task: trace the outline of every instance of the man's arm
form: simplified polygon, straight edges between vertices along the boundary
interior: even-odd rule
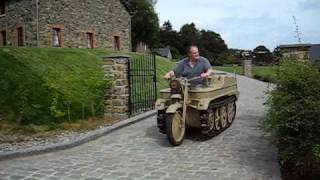
[[[213,72],[212,67],[208,59],[204,58],[205,60],[205,66],[204,64],[206,71],[200,75],[202,76],[200,77],[204,78],[208,78]]]
[[[182,60],[176,65],[174,69],[165,74],[164,78],[167,79],[169,79],[174,76],[178,77],[182,74],[183,70],[183,63],[184,59]]]
[[[213,72],[213,70],[211,68],[206,71],[206,72],[201,74],[201,77],[204,78],[208,78]]]

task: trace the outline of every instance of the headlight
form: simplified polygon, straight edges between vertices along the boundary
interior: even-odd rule
[[[179,81],[177,80],[173,80],[169,83],[171,84],[169,85],[171,89],[171,93],[181,93],[181,85]]]

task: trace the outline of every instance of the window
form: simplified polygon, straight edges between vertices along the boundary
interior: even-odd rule
[[[0,4],[0,15],[6,14],[5,13],[5,1],[1,1]]]
[[[24,46],[24,42],[23,29],[24,28],[21,27],[17,28],[17,42],[18,46]]]
[[[52,37],[52,46],[55,47],[61,47],[61,29],[59,28],[53,28],[52,31],[53,32]]]
[[[118,36],[114,36],[114,49],[116,50],[120,50],[120,37]]]
[[[63,48],[64,46],[64,25],[62,24],[50,24],[48,25],[48,29],[49,35],[48,33],[49,38],[49,42],[50,41],[48,45],[52,47],[59,47]]]
[[[5,46],[7,45],[7,38],[6,31],[1,31],[1,35],[2,45]]]
[[[94,48],[94,46],[93,42],[94,44],[93,39],[93,33],[88,32],[87,34],[86,32],[87,42],[87,48]]]

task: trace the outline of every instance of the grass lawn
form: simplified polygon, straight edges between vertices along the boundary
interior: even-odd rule
[[[253,78],[268,82],[274,82],[276,79],[278,66],[253,66],[252,70]],[[242,67],[240,66],[234,66],[236,67],[230,66],[214,66],[213,69],[224,71],[232,73],[242,74]]]

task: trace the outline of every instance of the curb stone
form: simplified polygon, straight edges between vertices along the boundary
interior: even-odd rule
[[[156,114],[156,110],[152,110],[127,119],[125,120],[120,121],[112,125],[104,127],[100,129],[95,130],[79,138],[72,141],[65,142],[56,144],[33,148],[29,148],[25,150],[22,150],[11,152],[0,153],[0,161],[12,159],[16,158],[42,154],[60,150],[63,150],[78,146],[83,144],[97,139],[102,136],[106,135],[120,129],[131,125],[143,120]]]

